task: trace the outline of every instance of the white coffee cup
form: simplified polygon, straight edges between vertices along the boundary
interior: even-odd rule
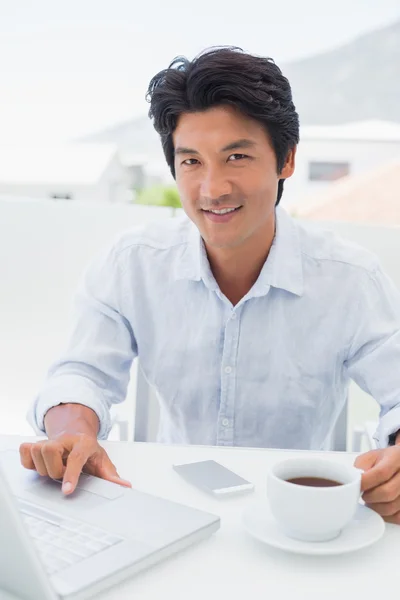
[[[304,456],[283,461],[276,464],[268,474],[267,489],[267,494],[271,510],[273,515],[286,535],[299,540],[313,542],[327,541],[333,539],[339,535],[342,529],[348,525],[353,518],[359,502],[361,491],[361,471],[353,466],[339,463],[329,459],[317,458],[311,458]],[[316,487],[308,485],[300,485],[288,482],[287,480],[300,477],[322,478],[335,481],[341,484],[333,487]]]

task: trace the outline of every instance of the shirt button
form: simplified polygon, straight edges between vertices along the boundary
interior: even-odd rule
[[[229,419],[225,418],[222,420],[222,424],[224,427],[228,427],[230,423]]]
[[[231,317],[232,321],[233,320],[237,318],[237,314],[236,312],[232,312]]]
[[[224,371],[226,372],[224,373],[230,374],[232,371],[232,367],[228,366],[226,367],[225,367]]]

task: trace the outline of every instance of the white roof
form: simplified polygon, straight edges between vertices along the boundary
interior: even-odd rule
[[[352,122],[339,125],[315,126],[307,125],[300,128],[300,136],[301,140],[310,140],[314,139],[323,140],[356,141],[381,141],[400,142],[400,123],[378,120],[365,120],[367,121]]]
[[[69,144],[45,146],[37,145],[0,145],[0,183],[24,185],[29,184],[92,184],[97,182],[117,153],[116,146],[108,144],[68,143]]]

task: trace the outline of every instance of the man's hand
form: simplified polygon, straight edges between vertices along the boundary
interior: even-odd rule
[[[25,468],[35,470],[42,476],[48,476],[54,479],[63,479],[62,491],[67,495],[71,494],[75,489],[82,469],[87,473],[127,487],[131,487],[131,483],[120,478],[114,465],[103,448],[99,444],[96,438],[85,434],[63,434],[55,438],[34,443],[23,443],[20,447],[20,453],[21,463]]]
[[[368,507],[380,514],[386,522],[400,524],[400,445],[396,445],[384,449],[374,450],[358,456],[355,462],[355,467],[362,469],[366,472],[362,476],[361,486],[363,494],[362,497]]]

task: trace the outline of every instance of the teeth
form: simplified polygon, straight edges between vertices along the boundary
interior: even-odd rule
[[[235,208],[227,208],[229,209],[213,210],[208,211],[211,212],[214,214],[224,214],[232,212],[237,209]]]

